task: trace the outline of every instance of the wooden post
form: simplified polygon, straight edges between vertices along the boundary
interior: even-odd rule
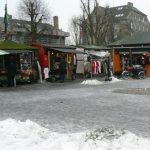
[[[50,71],[51,67],[51,63],[50,65],[51,59],[50,51],[48,51],[48,67]]]
[[[131,66],[133,65],[132,62],[133,64],[132,59],[132,51],[130,47],[129,54],[129,62]]]
[[[92,78],[92,57],[90,55],[90,64],[91,76],[91,80]]]

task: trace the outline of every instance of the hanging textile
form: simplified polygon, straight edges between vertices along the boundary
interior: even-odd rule
[[[74,65],[77,65],[77,59],[75,54],[73,59],[74,61]]]
[[[101,73],[101,62],[98,60],[94,61],[92,61],[92,72],[93,74],[97,74]]]
[[[92,61],[92,73],[94,74],[98,73],[96,72],[97,68],[97,64],[96,61]]]
[[[101,62],[100,61],[96,61],[97,65],[96,71],[98,73],[96,74],[101,73]]]

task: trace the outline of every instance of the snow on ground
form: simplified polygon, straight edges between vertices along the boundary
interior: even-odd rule
[[[96,79],[86,79],[88,80],[84,80],[81,84],[90,85],[99,85],[105,83],[103,80],[103,82]],[[113,83],[120,81],[123,81],[121,80],[120,80],[112,76],[112,80],[110,81],[108,81],[106,82]]]
[[[114,77],[115,76],[112,76],[112,80],[111,83],[116,83],[114,82],[123,81],[119,79]]]
[[[0,149],[5,150],[109,150],[107,149],[114,150],[149,150],[150,140],[145,138],[139,137],[128,131],[123,130],[119,130],[119,131],[108,128],[98,129],[91,131],[86,131],[81,133],[65,134],[56,133],[52,132],[48,129],[44,128],[32,121],[28,120],[25,122],[17,121],[13,119],[6,119],[8,120],[0,121]]]
[[[85,80],[80,84],[93,85],[99,85],[103,83],[104,82],[99,81],[96,79],[87,79],[89,80]]]

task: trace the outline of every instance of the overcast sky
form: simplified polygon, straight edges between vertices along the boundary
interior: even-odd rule
[[[72,16],[76,16],[80,14],[80,0],[42,0],[45,1],[47,4],[49,9],[51,10],[52,16],[59,16],[59,26],[62,30],[67,31],[68,31],[68,29],[69,25],[68,25],[70,20]],[[107,4],[112,7],[112,6],[116,6],[123,5],[127,4],[128,1],[134,3],[134,6],[140,10],[144,13],[147,14],[149,19],[150,19],[150,1],[148,0],[99,0],[99,4],[103,6],[106,6]],[[22,1],[20,0],[7,0],[8,6],[8,13],[11,14],[12,14],[13,18],[17,18],[17,13],[16,11],[18,3]],[[0,0],[0,16],[4,16],[4,9],[6,0]]]

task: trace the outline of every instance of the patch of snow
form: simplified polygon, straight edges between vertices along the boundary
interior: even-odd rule
[[[89,80],[85,80],[80,84],[91,85],[99,85],[103,83],[104,82],[99,81],[96,79],[87,79]]]
[[[103,82],[96,79],[91,79],[85,80],[80,84],[89,85],[98,85],[102,84],[106,82],[111,83],[115,83],[116,82],[123,81],[116,78],[113,76],[112,75],[112,80],[110,81],[106,81],[104,82],[103,80]]]
[[[109,150],[107,149],[116,150],[149,150],[150,140],[150,139],[143,138],[136,135],[128,131],[124,130],[120,130],[118,131],[110,128],[106,128],[98,129],[91,131],[86,131],[81,133],[67,134],[62,134],[54,132],[50,132],[50,130],[43,127],[42,127],[34,122],[28,120],[24,122],[13,120],[15,119],[6,119],[8,120],[0,121],[0,149],[5,150]]]
[[[114,77],[113,75],[112,77],[112,81],[110,81],[114,83],[116,82],[123,81],[119,79]]]

